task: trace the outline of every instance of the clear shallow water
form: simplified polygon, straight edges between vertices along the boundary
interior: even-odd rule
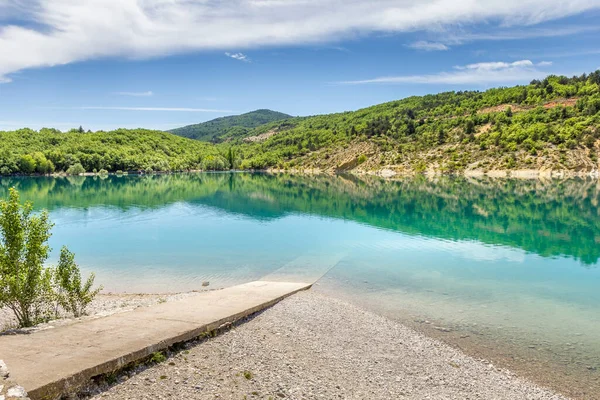
[[[54,178],[1,178],[0,195],[4,196],[9,186],[18,187],[24,199],[33,201],[37,209],[48,208],[55,225],[51,242],[54,262],[61,244],[68,245],[85,271],[96,271],[97,281],[110,291],[145,292],[172,292],[198,289],[203,281],[211,281],[211,287],[227,286],[264,277],[302,279],[302,274],[315,275],[327,272],[317,289],[332,292],[380,312],[438,333],[451,342],[472,347],[511,366],[532,368],[532,377],[548,371],[549,383],[562,378],[579,398],[599,398],[600,340],[600,185],[595,181],[577,180],[553,181],[469,180],[461,178],[411,179],[394,182],[352,177],[300,177],[241,174],[197,174],[191,175]]]

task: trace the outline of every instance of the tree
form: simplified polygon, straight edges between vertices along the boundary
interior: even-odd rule
[[[36,166],[36,162],[34,158],[30,155],[26,154],[20,157],[18,165],[19,165],[19,170],[23,173],[30,174],[34,172],[35,172]]]
[[[77,131],[79,132],[77,133],[83,133],[85,132],[82,126],[80,124],[80,126]]]
[[[47,242],[51,235],[50,231],[53,225],[49,220],[46,210],[37,215],[32,215],[33,205],[28,202],[21,206],[19,194],[16,189],[10,188],[8,199],[0,201],[0,307],[7,307],[15,314],[19,327],[30,327],[57,314],[57,301],[66,311],[78,316],[85,312],[86,307],[102,288],[92,290],[94,274],[82,286],[79,268],[74,261],[74,255],[65,248],[62,249],[59,265],[56,270],[44,267],[44,263],[47,261],[50,249]]]
[[[76,163],[68,168],[66,172],[69,175],[80,175],[85,173],[86,171],[84,167],[79,163]]]
[[[237,155],[235,150],[231,147],[229,147],[226,157],[229,164],[229,168],[231,169],[235,169],[236,168],[237,160]]]
[[[47,212],[43,212],[39,215],[32,215],[32,203],[21,205],[19,195],[15,189],[11,187],[8,200],[0,201],[0,306],[5,306],[13,311],[17,319],[19,326],[26,327],[32,326],[47,314],[52,291],[51,286],[51,272],[43,266],[48,257],[49,249],[47,243],[52,225],[49,221]]]
[[[86,314],[86,308],[92,302],[94,298],[102,289],[101,287],[91,290],[95,279],[95,273],[90,275],[83,285],[80,272],[78,265],[74,262],[74,254],[65,247],[62,247],[59,261],[54,278],[55,283],[58,289],[57,298],[59,304],[67,311],[72,313],[76,318]]]
[[[445,143],[446,139],[446,135],[444,130],[442,129],[444,128],[440,128],[438,132],[438,137],[437,139],[438,145],[441,145]]]

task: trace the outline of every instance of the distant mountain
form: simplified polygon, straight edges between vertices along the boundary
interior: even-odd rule
[[[244,136],[252,129],[265,124],[291,118],[291,116],[287,114],[266,109],[258,110],[243,114],[218,118],[205,122],[174,129],[169,132],[179,136],[209,142],[220,142],[229,138],[239,138]]]

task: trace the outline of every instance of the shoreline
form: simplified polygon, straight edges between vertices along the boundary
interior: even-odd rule
[[[131,171],[100,173],[88,172],[76,175],[70,175],[63,172],[46,174],[20,174],[0,175],[0,178],[20,178],[43,177],[61,178],[70,177],[97,177],[120,176],[142,176],[188,174],[209,173],[257,173],[303,175],[309,176],[316,175],[333,176],[343,174],[349,174],[357,176],[374,176],[386,179],[392,179],[421,176],[429,177],[450,176],[460,176],[470,178],[534,179],[559,179],[582,178],[600,179],[600,168],[589,171],[580,171],[564,169],[526,169],[468,170],[448,172],[432,169],[420,172],[412,170],[398,170],[391,167],[372,170],[353,169],[349,170],[326,170],[319,168],[292,168],[288,169],[268,168],[261,170],[197,170],[175,171],[154,171],[150,172],[140,171]]]
[[[542,399],[564,400],[568,398],[547,390],[485,360],[478,360],[439,340],[428,337],[400,323],[334,298],[310,290],[291,296],[230,331],[204,342],[187,344],[165,362],[120,374],[115,385],[95,387],[92,400],[109,399],[145,399],[149,391],[157,398],[224,399],[256,398],[261,399],[277,398],[302,399],[310,398],[383,399],[463,398]]]
[[[425,320],[414,314],[401,316],[402,312],[392,315],[384,310],[379,310],[364,302],[354,299],[345,292],[317,283],[310,292],[312,298],[342,304],[343,308],[356,310],[395,325],[397,329],[403,329],[456,351],[464,356],[480,362],[484,360],[485,365],[494,365],[495,369],[506,371],[512,377],[519,377],[540,386],[575,399],[594,399],[600,388],[596,377],[596,384],[592,383],[593,377],[580,376],[575,369],[569,369],[545,359],[526,355],[527,350],[513,343],[506,343],[485,335],[480,337],[469,332],[446,328],[444,324],[434,319]],[[2,330],[7,321],[7,309],[0,309],[0,335],[20,333],[29,333],[77,323],[82,321],[98,319],[114,314],[129,312],[141,307],[150,307],[154,305],[193,296],[203,292],[220,289],[206,289],[208,290],[174,293],[100,293],[90,306],[88,315],[78,318],[68,318],[58,319],[39,324],[31,328]],[[318,315],[323,324],[325,318],[334,314],[326,310],[324,315]],[[347,321],[354,326],[360,326],[360,322],[354,321],[350,315]],[[319,308],[315,301],[311,301],[311,308]],[[540,397],[555,399],[564,397]],[[591,374],[596,371],[586,371]]]
[[[349,290],[326,281],[314,285],[314,289],[317,293],[343,301],[396,322],[425,336],[442,342],[473,358],[489,360],[500,367],[542,386],[558,392],[575,399],[596,400],[600,394],[600,375],[595,367],[591,367],[587,364],[583,365],[572,359],[566,363],[565,355],[555,354],[543,345],[544,340],[540,338],[534,349],[529,341],[524,336],[508,337],[502,334],[502,329],[497,329],[480,322],[470,329],[432,315],[400,306],[390,309],[380,304],[381,299],[376,300],[362,296],[355,289]]]

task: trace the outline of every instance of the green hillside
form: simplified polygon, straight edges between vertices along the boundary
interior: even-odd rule
[[[551,76],[528,85],[479,91],[450,92],[402,99],[351,112],[296,118],[266,110],[216,120],[201,124],[205,130],[201,138],[220,143],[215,144],[178,137],[169,133],[145,130],[119,130],[111,132],[80,132],[76,130],[65,133],[51,129],[0,132],[0,174],[27,173],[46,173],[65,170],[78,163],[87,171],[100,170],[144,170],[165,171],[199,169],[218,170],[232,167],[246,169],[313,169],[330,172],[350,171],[363,172],[390,170],[400,173],[435,171],[441,172],[535,170],[567,170],[581,172],[599,171],[600,163],[600,70],[590,74],[576,77]],[[274,122],[272,118],[286,118]]]
[[[598,156],[600,132],[600,70],[591,74],[569,78],[562,76],[550,76],[541,81],[535,80],[528,85],[479,91],[450,92],[403,99],[351,112],[292,119],[259,127],[247,135],[258,139],[251,142],[239,140],[236,144],[243,167],[260,169],[272,167],[287,168],[315,168],[332,171],[360,169],[373,170],[388,168],[393,170],[417,172],[434,169],[446,172],[469,170],[514,169],[518,168],[539,169],[544,168],[586,170],[598,169]]]
[[[261,109],[255,111],[243,114],[218,118],[210,121],[205,122],[171,130],[169,132],[179,136],[209,142],[219,142],[231,138],[237,138],[245,136],[251,129],[271,122],[284,120],[292,117],[286,114],[265,109]]]
[[[221,169],[225,167],[226,160],[213,145],[179,137],[164,132],[139,129],[135,130],[117,130],[109,132],[80,132],[75,130],[65,133],[52,129],[43,129],[38,132],[28,129],[23,129],[16,131],[0,132],[0,175],[19,173],[26,174],[36,173],[40,174],[67,171],[71,166],[79,164],[88,172],[106,170],[110,172],[117,171],[143,170],[162,171],[200,169]]]

